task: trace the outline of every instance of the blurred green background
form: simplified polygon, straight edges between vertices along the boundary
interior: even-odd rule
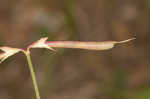
[[[41,99],[150,99],[150,48],[149,44],[150,42],[150,0],[0,0],[0,46],[7,46],[23,48],[42,37],[48,36],[50,40],[63,40],[86,41],[104,41],[113,40],[118,41],[127,39],[136,36],[136,40],[125,44],[121,44],[115,47],[114,49],[106,51],[93,51],[74,49],[56,49],[58,52],[52,52],[45,49],[32,49],[32,58],[41,94]],[[20,53],[11,57],[1,64],[0,65],[0,99],[35,99],[33,85],[25,56]]]

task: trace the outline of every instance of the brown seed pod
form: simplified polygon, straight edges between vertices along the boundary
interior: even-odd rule
[[[113,48],[115,44],[124,43],[128,42],[135,39],[136,38],[130,38],[132,39],[128,39],[123,41],[111,41],[97,42],[87,42],[73,41],[47,41],[46,43],[49,47],[53,48],[54,47],[69,48],[76,48],[80,49],[95,50],[107,50]]]

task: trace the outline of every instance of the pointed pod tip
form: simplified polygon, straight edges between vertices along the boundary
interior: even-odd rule
[[[117,42],[115,43],[124,43],[129,42],[136,39],[135,37],[133,38],[132,38],[125,40]]]

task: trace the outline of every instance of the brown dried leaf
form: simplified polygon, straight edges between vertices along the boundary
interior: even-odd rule
[[[0,51],[1,50],[4,52],[0,54],[0,63],[1,63],[6,59],[11,56],[21,51],[21,49],[8,47],[0,47]]]
[[[45,37],[43,38],[42,38],[39,40],[30,45],[27,49],[29,50],[31,48],[44,48],[49,49],[54,51],[54,49],[53,49],[49,46],[46,44],[46,42],[48,38],[49,37]]]

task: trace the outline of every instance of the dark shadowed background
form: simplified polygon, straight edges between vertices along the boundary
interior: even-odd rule
[[[150,99],[150,33],[150,0],[0,0],[0,46],[7,46],[23,48],[42,37],[48,36],[50,40],[62,40],[85,41],[105,41],[114,40],[118,41],[127,39],[136,36],[136,40],[125,44],[121,44],[115,47],[114,49],[106,51],[93,51],[74,49],[55,49],[58,51],[56,52],[49,51],[45,49],[32,49],[32,58],[41,95],[41,99]],[[1,64],[0,65],[0,99],[35,99],[34,91],[30,74],[25,56],[21,53],[11,57]]]

